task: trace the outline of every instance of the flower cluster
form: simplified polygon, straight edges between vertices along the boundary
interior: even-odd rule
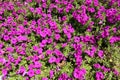
[[[87,80],[92,79],[101,80],[106,79],[104,80],[109,80],[108,75],[114,77],[110,80],[116,80],[120,78],[119,73],[119,65],[120,57],[119,59],[120,54],[118,54],[120,51],[119,47],[120,43],[120,4],[120,0],[61,0],[26,0],[8,1],[4,0],[0,2],[0,75],[2,75],[3,80],[49,80]]]

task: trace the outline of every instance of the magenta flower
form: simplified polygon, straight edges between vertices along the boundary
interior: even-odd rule
[[[76,36],[74,38],[74,42],[80,42],[80,38]]]
[[[111,71],[110,70],[110,68],[106,68],[105,66],[101,66],[101,69],[105,72]]]
[[[51,50],[46,50],[46,54],[49,55],[50,55],[54,52]]]
[[[91,57],[95,56],[94,55],[94,52],[90,51],[91,50],[86,50],[85,53],[86,53]]]
[[[120,38],[115,36],[112,36],[109,41],[111,44],[116,43],[114,42],[120,41]]]
[[[83,67],[83,69],[75,68],[73,74],[73,76],[77,79],[81,79],[79,80],[84,79],[85,73],[86,75],[86,71]]]
[[[62,21],[64,21],[68,18],[65,16],[64,16],[62,17]]]
[[[39,56],[35,54],[32,58],[33,58],[33,62],[36,61],[40,60],[39,59]]]
[[[9,72],[5,69],[2,69],[2,73],[5,77],[8,73]]]
[[[55,34],[55,39],[58,40],[60,39],[60,34]]]
[[[72,38],[71,37],[71,34],[69,33],[66,34],[68,39]]]
[[[66,28],[64,26],[63,31],[66,35],[68,32]]]
[[[35,74],[34,70],[32,69],[30,69],[27,74],[28,74],[29,77],[33,77]]]
[[[98,51],[98,56],[101,58],[103,58],[104,54],[105,53],[101,50]]]
[[[115,34],[117,32],[117,28],[114,28],[112,29]]]
[[[115,68],[113,72],[117,77],[119,74],[119,73]]]
[[[72,4],[68,4],[66,8],[66,11],[67,13],[72,9],[73,5]]]
[[[45,39],[41,41],[43,42],[41,43],[46,44],[47,42],[47,40]]]
[[[93,8],[88,8],[88,11],[92,13],[96,12],[95,11],[95,9]]]
[[[102,72],[96,72],[96,80],[103,80],[104,78],[104,76]]]
[[[85,0],[86,5],[90,5],[92,2],[92,0]]]
[[[41,72],[41,70],[40,69],[36,69],[35,72],[38,76]]]
[[[79,66],[81,66],[82,62],[82,57],[77,55],[77,57],[75,57],[76,61],[76,65]]]
[[[19,42],[22,41],[26,41],[27,39],[27,37],[25,36],[18,36],[17,39]]]
[[[46,77],[42,78],[42,80],[48,80],[48,78],[44,78]]]
[[[4,50],[0,49],[0,55],[2,55],[6,52]]]
[[[7,51],[12,53],[14,50],[14,48],[12,47],[7,47],[6,49]]]
[[[20,53],[19,51],[19,54],[24,55],[27,53],[25,51],[21,51]]]
[[[48,62],[51,63],[52,63],[56,62],[56,57],[52,56],[50,57]]]
[[[4,46],[3,43],[0,43],[0,49]]]
[[[62,43],[62,46],[63,48],[67,46],[67,43]]]
[[[0,63],[5,64],[6,62],[5,58],[0,57]]]
[[[34,9],[35,8],[31,7],[28,9],[33,13],[34,13]]]
[[[66,73],[63,73],[59,76],[58,80],[68,80],[69,77],[68,76]]]
[[[92,46],[91,49],[92,50],[85,50],[85,54],[86,53],[91,57],[93,57],[95,52],[96,52],[96,47]]]
[[[43,48],[46,44],[40,43],[39,46]]]
[[[17,39],[16,38],[12,38],[11,40],[11,44],[16,44],[17,43]]]
[[[51,38],[50,37],[47,41],[49,42],[46,43],[50,43],[48,44],[52,43],[53,39]]]
[[[31,3],[33,1],[31,0],[26,0],[26,2]]]
[[[36,61],[34,63],[34,67],[37,68],[41,68],[42,64],[40,62]]]
[[[41,48],[40,48],[37,50],[39,54],[42,54],[43,49]]]
[[[19,70],[17,71],[18,75],[20,73],[24,73],[26,70],[24,66],[21,66]]]
[[[38,46],[33,46],[34,51],[36,51],[40,48]]]
[[[44,37],[48,36],[47,35],[45,32],[41,31],[40,32],[40,36]]]
[[[93,0],[94,6],[99,6],[99,0]]]
[[[54,73],[53,69],[52,71],[51,69],[49,73],[51,79],[52,77],[53,79]]]
[[[101,68],[101,65],[98,63],[94,64],[93,66],[98,69]]]
[[[2,38],[6,41],[9,40],[9,36],[8,35],[4,35],[4,38]]]
[[[28,67],[29,69],[33,69],[35,67],[34,64],[31,63]]]

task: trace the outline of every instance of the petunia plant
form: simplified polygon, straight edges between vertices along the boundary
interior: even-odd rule
[[[119,80],[120,78],[120,68],[119,70],[120,64],[120,24],[120,0],[14,0],[2,0],[0,3],[0,80]]]

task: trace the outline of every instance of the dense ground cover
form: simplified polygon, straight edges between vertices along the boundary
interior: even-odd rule
[[[1,1],[0,4],[0,74],[3,80],[120,80],[120,22],[120,0],[23,0],[15,1],[9,0],[11,1]]]

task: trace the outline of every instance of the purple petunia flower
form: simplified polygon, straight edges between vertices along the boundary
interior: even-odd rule
[[[85,50],[85,54],[86,53],[91,57],[93,57],[95,52],[96,52],[96,47],[92,46],[91,49],[92,50]]]
[[[99,0],[93,0],[94,6],[99,6]]]
[[[0,49],[5,45],[2,43],[0,43]]]
[[[68,80],[69,76],[68,78],[68,74],[64,73],[63,73],[59,76],[58,80]]]
[[[62,43],[62,46],[63,48],[67,46],[67,43]]]
[[[59,40],[60,38],[60,34],[55,34],[55,40]]]
[[[62,21],[64,21],[68,18],[65,16],[64,16],[62,17]]]
[[[98,69],[101,68],[101,65],[98,63],[94,64],[93,66]]]
[[[117,77],[119,74],[119,73],[115,68],[113,72]]]
[[[5,58],[0,57],[0,63],[5,64],[6,62]]]
[[[41,48],[40,48],[37,50],[39,54],[42,54],[43,49]]]
[[[103,58],[104,54],[103,56],[104,52],[101,50],[98,51],[98,56],[101,58]]]
[[[56,62],[56,57],[52,56],[50,57],[48,62],[51,63],[52,63]]]
[[[73,76],[77,79],[81,79],[79,80],[84,79],[85,73],[86,75],[86,70],[84,68],[80,69],[79,68],[75,68],[73,74]]]
[[[37,68],[41,68],[42,64],[38,61],[35,61],[34,63],[34,67]]]
[[[17,39],[16,38],[12,38],[11,40],[11,44],[16,44],[17,43]]]
[[[5,69],[2,69],[2,73],[5,77],[8,73],[9,72]]]
[[[6,41],[9,40],[9,36],[8,35],[4,35],[4,38],[2,38]]]
[[[27,39],[27,37],[25,36],[18,36],[17,39],[19,42],[22,41],[26,41]]]
[[[46,77],[42,78],[42,80],[48,80],[48,78],[44,78]]]
[[[52,71],[51,69],[49,73],[51,79],[52,77],[53,79],[54,73],[53,69]]]
[[[41,72],[41,70],[40,69],[36,69],[35,72],[38,76]]]
[[[80,38],[76,36],[74,38],[74,42],[79,42],[80,40]]]
[[[110,70],[110,68],[106,68],[105,66],[101,66],[101,69],[105,72],[111,71]]]
[[[32,69],[30,69],[27,74],[28,74],[29,77],[33,77],[35,74],[34,70]]]
[[[48,49],[47,51],[46,49],[46,55],[50,55],[54,52],[53,51]]]
[[[40,31],[40,36],[45,37],[48,35],[43,31]]]
[[[35,67],[34,64],[31,63],[28,67],[29,69],[33,69]]]
[[[26,70],[24,66],[21,66],[19,70],[17,71],[18,75],[20,73],[24,73]]]
[[[14,48],[12,47],[7,47],[6,49],[7,51],[12,53],[14,50]]]
[[[104,78],[104,76],[102,72],[96,72],[96,80],[103,80]]]
[[[0,55],[3,55],[5,52],[3,49],[0,49]]]

